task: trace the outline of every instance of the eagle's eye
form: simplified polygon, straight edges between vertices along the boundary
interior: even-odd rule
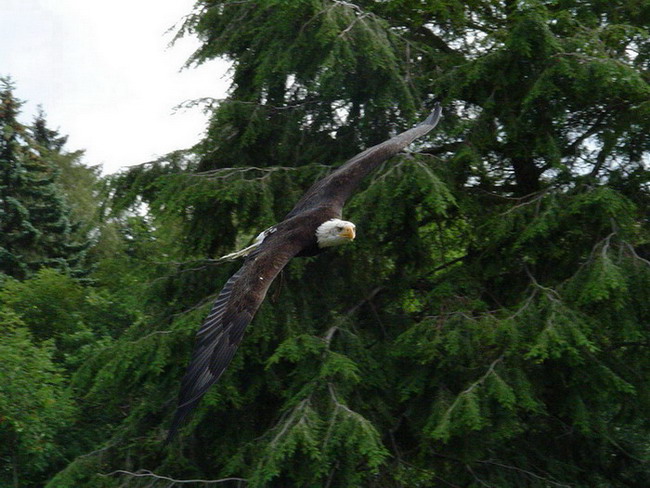
[[[337,226],[336,229],[338,231],[342,231],[343,229],[343,227],[341,226]]]

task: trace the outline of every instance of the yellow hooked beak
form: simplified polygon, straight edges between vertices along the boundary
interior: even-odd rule
[[[344,227],[339,236],[342,237],[352,240],[356,237],[355,228],[350,226],[346,226],[348,227]]]

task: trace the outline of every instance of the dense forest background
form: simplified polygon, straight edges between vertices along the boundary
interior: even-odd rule
[[[203,42],[188,66],[221,57],[232,62],[232,85],[227,99],[196,101],[212,114],[202,143],[107,177],[81,162],[82,153],[67,150],[65,136],[49,127],[44,113],[23,125],[12,81],[3,78],[0,88],[0,485],[14,488],[223,486],[360,487],[648,487],[650,480],[650,3],[638,0],[389,0],[385,1],[301,0],[199,0],[177,35],[196,35]],[[436,98],[444,104],[444,119],[434,132],[382,166],[347,205],[345,217],[358,225],[356,243],[314,258],[294,259],[273,286],[229,368],[172,445],[163,445],[194,336],[216,293],[239,264],[218,264],[214,258],[247,244],[260,231],[280,219],[313,181],[356,153],[421,120]]]

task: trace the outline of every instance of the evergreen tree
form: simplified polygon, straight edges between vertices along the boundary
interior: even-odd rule
[[[73,237],[75,227],[70,218],[70,210],[61,191],[57,185],[58,171],[39,149],[50,151],[60,150],[63,140],[37,122],[34,134],[17,120],[21,103],[13,95],[13,84],[7,79],[2,79],[0,91],[0,173],[0,272],[21,279],[28,277],[43,266],[55,267],[79,277],[85,273],[83,260],[88,241]]]
[[[152,260],[147,316],[85,362],[74,375],[74,389],[83,393],[89,436],[105,438],[51,479],[49,486],[161,486],[173,479],[230,479],[233,486],[288,486],[641,487],[649,486],[650,336],[649,188],[650,116],[650,9],[634,1],[460,2],[302,0],[293,2],[200,0],[181,33],[197,33],[203,42],[192,61],[201,63],[222,55],[234,62],[231,96],[215,105],[208,133],[193,155],[175,155],[114,178],[114,195],[127,208],[146,203],[150,213],[137,237],[167,255],[167,266]],[[228,371],[204,399],[178,443],[159,453],[196,330],[217,291],[237,266],[216,266],[212,258],[240,246],[284,215],[305,189],[332,164],[412,123],[432,94],[442,97],[447,110],[440,130],[412,153],[387,163],[349,203],[344,217],[358,224],[356,244],[312,259],[294,260],[269,293]]]
[[[70,209],[69,220],[73,223],[71,237],[81,242],[87,241],[89,234],[94,236],[94,245],[99,239],[102,231],[101,212],[101,196],[102,188],[100,166],[88,166],[81,161],[84,151],[78,150],[70,152],[64,149],[68,136],[62,136],[58,130],[51,129],[48,125],[45,112],[40,107],[29,130],[35,147],[41,157],[45,160],[54,168],[56,175],[55,182],[58,188],[65,196],[65,201]]]
[[[67,141],[67,136],[61,136],[58,131],[52,129],[47,126],[46,115],[42,107],[40,105],[32,125],[32,135],[34,140],[40,147],[40,148],[48,151],[61,152]]]

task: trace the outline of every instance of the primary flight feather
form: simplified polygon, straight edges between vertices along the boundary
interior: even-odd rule
[[[194,350],[185,375],[182,380],[178,404],[168,436],[168,441],[172,439],[184,419],[194,408],[210,386],[216,382],[230,362],[243,336],[245,328],[249,324],[264,298],[271,283],[278,274],[293,257],[314,255],[330,247],[352,241],[355,237],[355,227],[353,223],[341,220],[343,206],[365,176],[416,139],[426,134],[436,126],[441,116],[441,106],[438,103],[427,119],[418,125],[382,143],[365,150],[313,185],[303,196],[281,222],[264,231],[259,235],[254,244],[241,251],[230,254],[226,258],[246,256],[243,266],[227,281],[197,334]]]

